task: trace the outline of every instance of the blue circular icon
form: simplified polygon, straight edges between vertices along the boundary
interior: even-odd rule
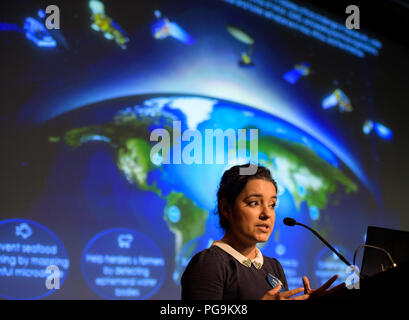
[[[309,213],[311,220],[315,220],[314,221],[319,219],[320,215],[320,213],[318,207],[317,207],[313,205],[309,207]]]
[[[275,249],[275,253],[279,256],[281,256],[286,253],[286,249],[285,245],[281,244],[277,244],[276,248]]]
[[[176,206],[173,205],[169,207],[167,212],[169,220],[173,223],[175,223],[179,222],[180,218],[181,218],[181,214],[180,209]]]
[[[161,252],[157,245],[148,237],[140,233],[133,230],[122,228],[110,229],[100,233],[90,240],[85,249],[82,256],[82,270],[85,280],[93,291],[103,298],[112,300],[125,299],[136,299],[140,300],[147,299],[157,292],[163,284],[165,273],[165,261]]]
[[[55,290],[60,289],[66,277],[69,268],[70,262],[64,246],[54,233],[44,226],[36,222],[23,219],[11,219],[0,222],[0,297],[7,299],[14,299],[18,300],[29,299],[40,299],[52,294]]]

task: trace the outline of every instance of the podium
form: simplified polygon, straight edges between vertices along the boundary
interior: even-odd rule
[[[409,261],[406,261],[398,266],[379,273],[360,281],[359,285],[359,289],[352,289],[344,288],[328,294],[319,300],[363,300],[383,298],[386,299],[397,299],[409,296]]]

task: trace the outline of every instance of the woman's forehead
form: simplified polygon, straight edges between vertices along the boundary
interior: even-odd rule
[[[242,190],[241,195],[245,197],[250,195],[251,194],[256,194],[261,195],[265,197],[269,197],[276,196],[276,188],[274,184],[270,181],[269,181],[262,179],[252,179],[247,182],[247,183],[244,189]]]

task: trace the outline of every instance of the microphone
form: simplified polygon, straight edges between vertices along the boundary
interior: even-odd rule
[[[347,266],[351,266],[351,263],[350,263],[338,252],[320,235],[314,230],[307,226],[303,224],[298,222],[294,219],[289,217],[287,217],[283,219],[283,223],[288,226],[300,225],[301,226],[309,230],[317,237],[332,251],[338,256],[340,260],[344,262]]]

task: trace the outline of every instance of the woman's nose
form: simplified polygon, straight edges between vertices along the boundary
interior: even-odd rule
[[[264,220],[268,219],[272,217],[274,213],[274,209],[272,208],[268,205],[264,205],[263,207],[262,205],[262,210],[260,214],[260,218]]]

